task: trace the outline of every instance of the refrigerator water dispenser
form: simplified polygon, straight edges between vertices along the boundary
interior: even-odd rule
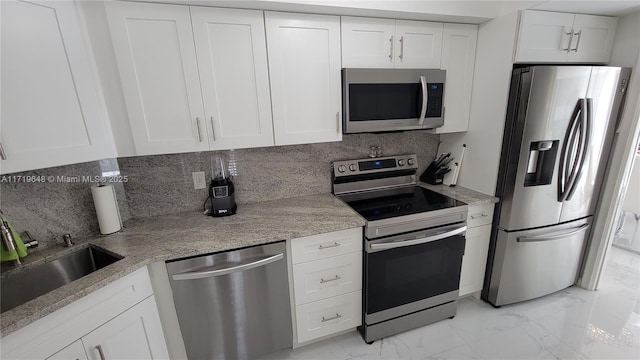
[[[559,140],[546,140],[544,141],[539,141],[531,142],[527,167],[527,172],[525,176],[524,185],[525,187],[532,186],[547,185],[551,183],[553,177]]]

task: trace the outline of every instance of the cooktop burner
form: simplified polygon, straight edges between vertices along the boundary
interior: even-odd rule
[[[446,196],[416,185],[394,188],[339,195],[340,198],[368,221],[372,221],[396,217],[466,205],[466,204]]]

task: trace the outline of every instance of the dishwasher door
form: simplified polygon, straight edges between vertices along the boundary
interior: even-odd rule
[[[253,359],[272,352],[292,346],[292,327],[286,258],[285,241],[261,246],[251,247],[233,251],[167,262],[167,267],[181,331],[189,359]]]

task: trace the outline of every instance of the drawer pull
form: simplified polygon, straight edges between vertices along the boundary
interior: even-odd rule
[[[336,315],[332,317],[328,318],[325,318],[323,315],[322,318],[321,322],[325,322],[341,318],[343,316],[338,313],[336,313]]]
[[[335,244],[325,246],[321,245],[318,246],[318,248],[319,250],[338,247],[341,245],[339,243],[335,242],[333,243]]]
[[[483,213],[482,214],[470,215],[471,219],[474,219],[486,217],[489,215]]]
[[[330,282],[339,280],[342,278],[337,275],[336,274],[334,278],[329,278],[331,279],[326,280],[322,278],[321,277],[320,282],[321,284]]]
[[[98,350],[99,354],[101,360],[106,360],[106,358],[102,348],[101,345],[98,345],[94,347]]]

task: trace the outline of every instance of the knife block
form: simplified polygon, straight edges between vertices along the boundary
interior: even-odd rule
[[[434,185],[438,185],[443,183],[444,174],[443,174],[436,176],[436,172],[438,169],[435,163],[436,162],[431,162],[431,163],[420,176],[419,179],[424,182]]]

